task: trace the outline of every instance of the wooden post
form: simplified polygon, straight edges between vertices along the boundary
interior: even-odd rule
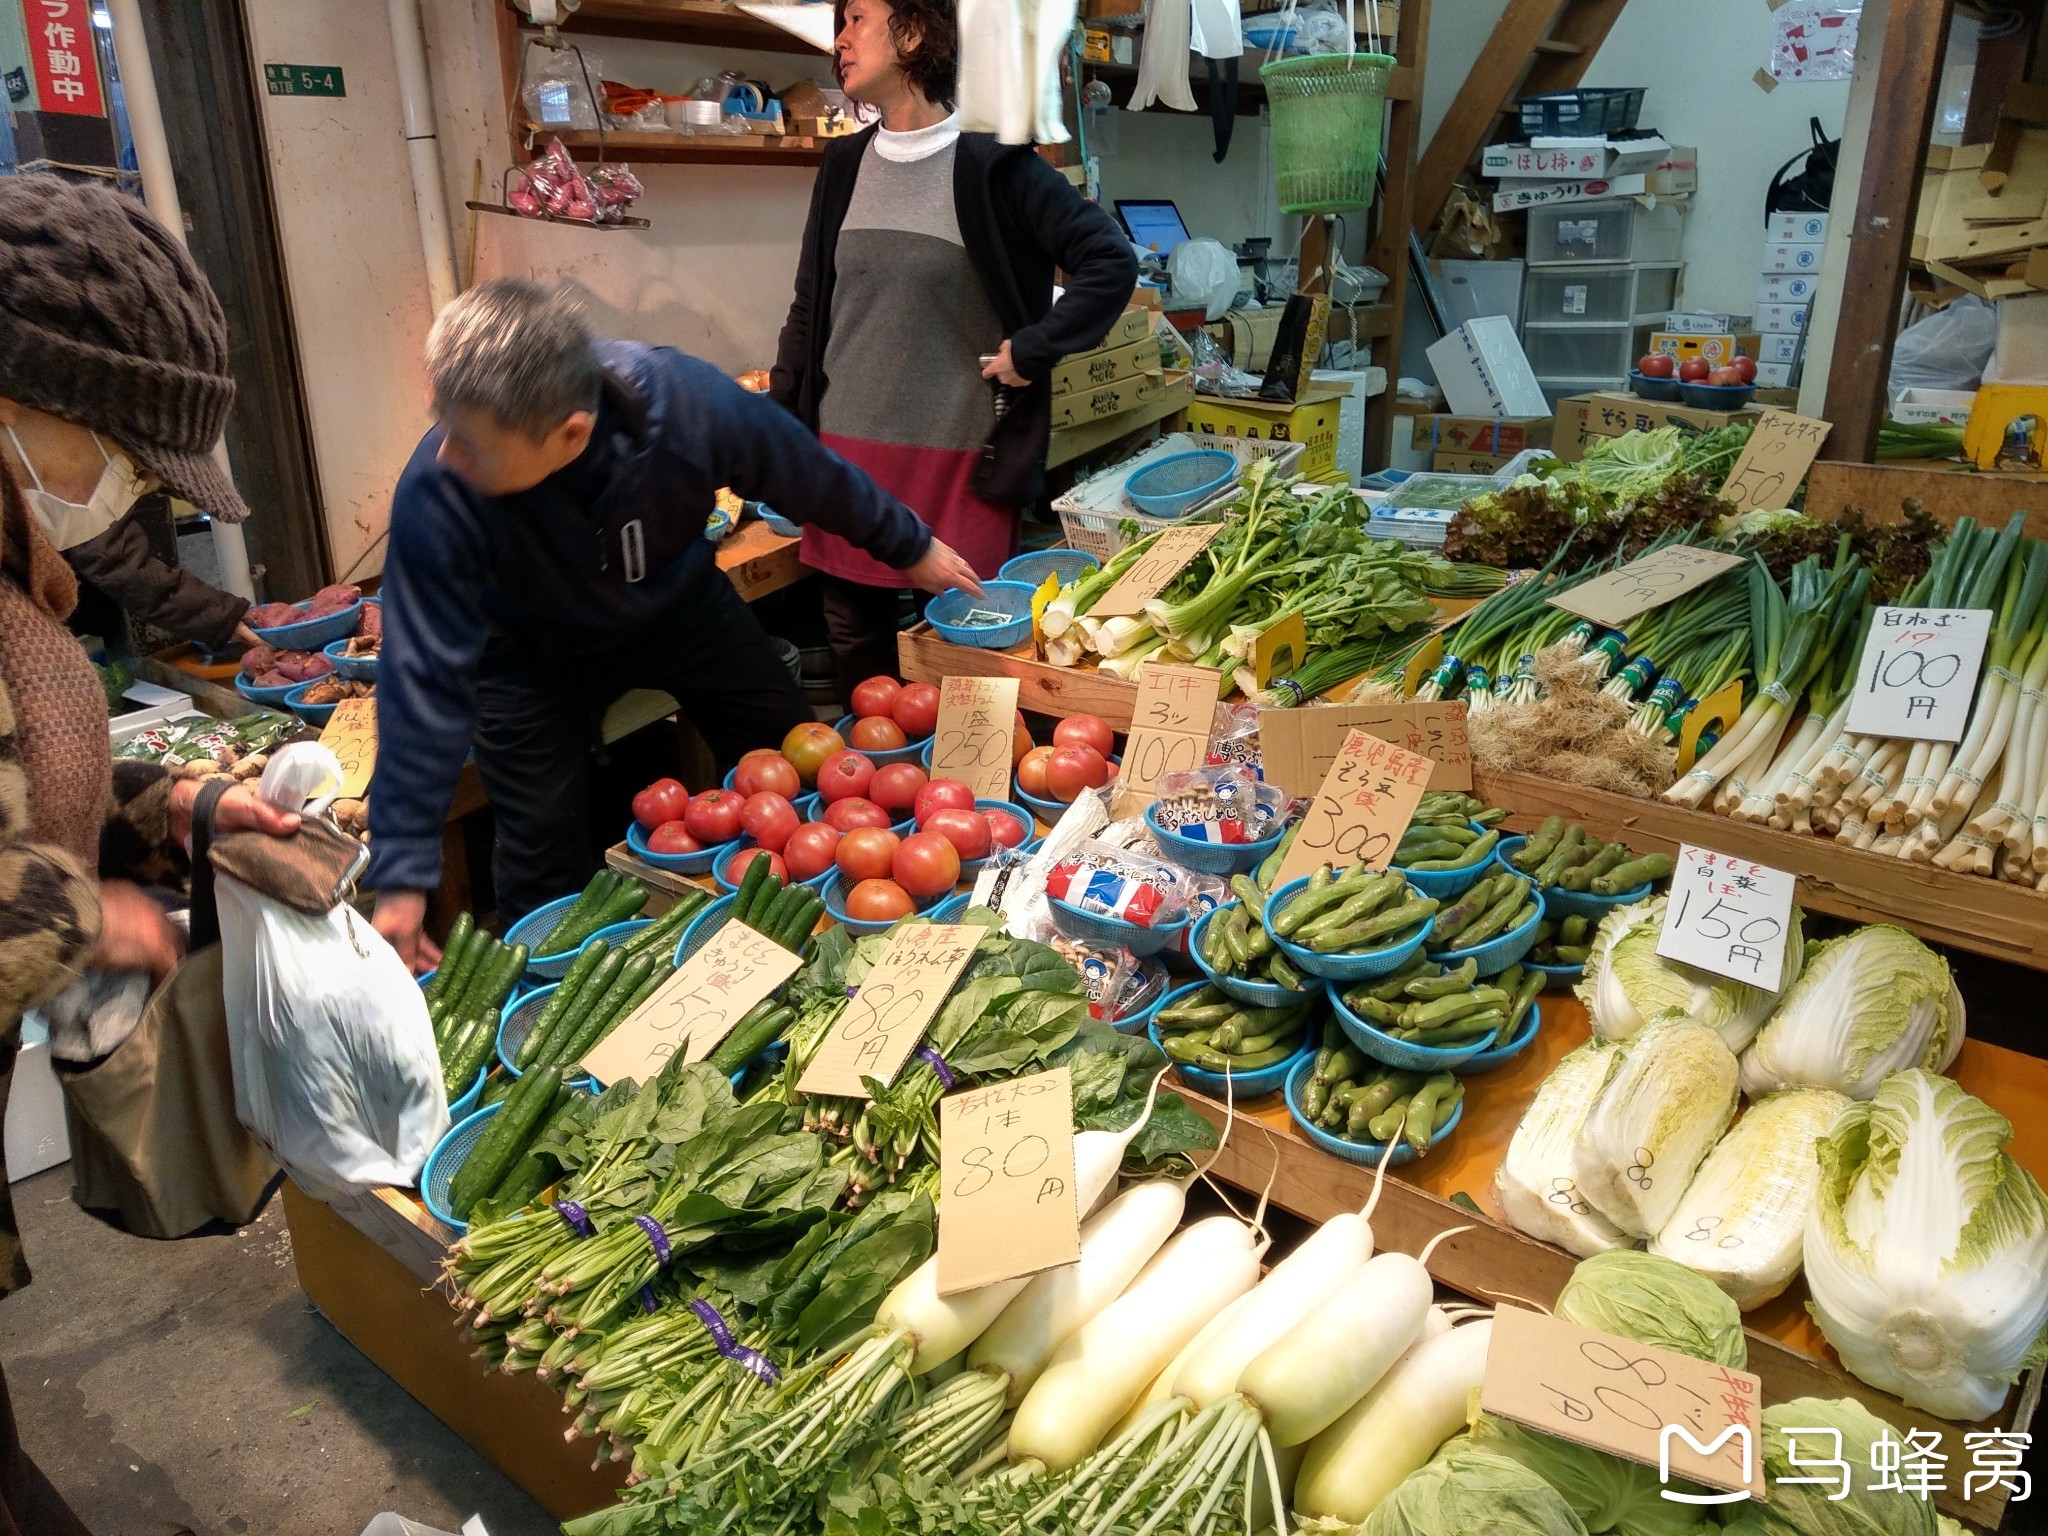
[[[1297,279],[1296,291],[1303,294],[1320,294],[1329,292],[1330,218],[1326,215],[1305,215],[1298,248]]]
[[[1403,4],[1395,57],[1415,82],[1412,95],[1391,101],[1385,143],[1386,187],[1377,230],[1367,249],[1367,262],[1388,276],[1388,329],[1384,345],[1376,349],[1375,361],[1387,369],[1388,389],[1368,405],[1363,467],[1368,473],[1388,465],[1393,428],[1392,403],[1400,368],[1400,357],[1409,283],[1409,255],[1420,131],[1421,89],[1425,76],[1431,0],[1408,0]]]

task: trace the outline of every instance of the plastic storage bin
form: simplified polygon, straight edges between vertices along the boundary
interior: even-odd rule
[[[1625,131],[1636,127],[1647,88],[1580,88],[1575,90],[1522,97],[1516,103],[1523,135],[1595,135]]]
[[[1665,263],[1679,261],[1682,228],[1679,207],[1667,202],[1647,209],[1631,201],[1538,207],[1529,209],[1525,258],[1531,267],[1579,263]]]
[[[1570,378],[1600,378],[1618,384],[1647,349],[1650,328],[1626,322],[1613,325],[1553,325],[1525,324],[1522,342],[1531,367],[1539,381]]]
[[[1563,271],[1540,268],[1528,274],[1522,302],[1525,325],[1558,323],[1593,324],[1661,319],[1675,304],[1680,267],[1627,265],[1610,268]]]

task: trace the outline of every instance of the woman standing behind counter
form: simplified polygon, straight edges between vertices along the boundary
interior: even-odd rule
[[[1001,146],[991,134],[961,134],[953,109],[958,57],[955,7],[948,0],[843,0],[834,69],[847,96],[881,111],[880,127],[828,144],[814,189],[789,316],[781,334],[770,392],[839,453],[913,508],[985,578],[1016,552],[1020,509],[1040,493],[1051,418],[1050,373],[1060,357],[1098,346],[1130,301],[1137,274],[1135,257],[1115,222],[1027,146]],[[903,576],[818,528],[805,528],[801,556],[824,575],[824,614],[844,696],[863,677],[897,671],[895,636]],[[1053,303],[1054,270],[1063,274],[1064,293]]]

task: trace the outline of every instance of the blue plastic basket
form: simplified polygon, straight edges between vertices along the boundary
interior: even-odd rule
[[[729,894],[715,899],[688,922],[679,938],[673,957],[674,964],[679,967],[691,956],[695,954],[728,919],[737,897]]]
[[[1156,955],[1175,946],[1190,928],[1190,919],[1184,915],[1171,921],[1149,927],[1086,911],[1064,900],[1048,897],[1052,924],[1065,937],[1079,942],[1108,946],[1122,945],[1141,958]]]
[[[1547,912],[1558,917],[1583,916],[1596,923],[1614,908],[1633,904],[1649,898],[1655,882],[1644,882],[1614,896],[1603,896],[1554,886],[1543,888],[1542,895]],[[1527,845],[1526,835],[1504,838],[1496,845],[1493,857],[1499,867],[1526,878],[1533,878],[1510,862],[1513,855]]]
[[[1406,880],[1424,895],[1447,903],[1461,896],[1491,870],[1493,862],[1490,854],[1467,867],[1453,870],[1417,870],[1397,865]],[[1486,829],[1476,822],[1467,823],[1482,836]]]
[[[1536,907],[1535,914],[1518,927],[1475,947],[1428,952],[1430,959],[1450,967],[1461,965],[1467,958],[1476,960],[1480,977],[1491,976],[1522,960],[1533,947],[1537,930],[1544,918],[1546,910],[1546,897],[1527,876],[1520,876],[1528,892],[1533,895]]]
[[[1217,972],[1204,958],[1204,947],[1210,924],[1221,914],[1237,908],[1242,903],[1232,902],[1203,915],[1195,924],[1189,936],[1189,954],[1203,974],[1220,990],[1235,1000],[1258,1006],[1277,1006],[1309,996],[1311,992],[1298,992],[1270,982],[1253,981]]]
[[[332,664],[335,674],[344,679],[371,682],[375,681],[379,656],[373,655],[352,657],[344,654],[345,647],[349,644],[350,636],[330,642],[322,648],[322,652]]]
[[[1082,576],[1100,568],[1100,560],[1087,552],[1071,548],[1056,548],[1020,554],[1005,563],[999,570],[998,579],[1023,583],[1035,590],[1044,583],[1048,575],[1058,574],[1063,586],[1078,580]]]
[[[1120,1033],[1134,1036],[1148,1033],[1169,996],[1178,989],[1163,986],[1159,993],[1151,1002],[1122,1018],[1105,1021]]]
[[[1157,808],[1155,804],[1146,806],[1144,818],[1164,856],[1185,868],[1202,873],[1228,876],[1252,871],[1278,847],[1285,831],[1255,842],[1234,844],[1192,839],[1161,825],[1157,819]]]
[[[1521,962],[1525,969],[1541,972],[1546,976],[1546,990],[1568,988],[1583,978],[1586,970],[1586,965],[1560,965],[1541,963],[1526,957]]]
[[[1136,470],[1125,481],[1124,492],[1134,506],[1150,517],[1176,518],[1232,483],[1239,475],[1241,466],[1234,455],[1223,450],[1201,449],[1167,456]]]
[[[1009,649],[1030,637],[1033,587],[1021,582],[995,580],[984,582],[981,595],[955,588],[930,599],[923,615],[942,639],[952,643],[983,649]],[[1004,614],[1009,622],[980,626],[965,625],[960,622],[972,609]]]
[[[553,984],[509,1000],[501,1011],[496,1051],[499,1064],[516,1079],[523,1074],[515,1059],[540,1014],[559,989],[559,984]]]
[[[1344,999],[1340,985],[1331,982],[1327,989],[1328,999],[1342,1029],[1360,1051],[1382,1064],[1402,1070],[1430,1073],[1453,1068],[1490,1048],[1499,1036],[1497,1029],[1466,1044],[1448,1047],[1431,1047],[1416,1045],[1397,1039],[1354,1011]]]
[[[1374,1167],[1384,1160],[1397,1167],[1415,1160],[1418,1155],[1411,1144],[1403,1140],[1394,1141],[1391,1159],[1387,1155],[1387,1144],[1359,1142],[1334,1135],[1313,1124],[1304,1113],[1301,1102],[1301,1093],[1315,1067],[1312,1053],[1306,1061],[1296,1063],[1291,1069],[1284,1086],[1285,1098],[1290,1114],[1297,1126],[1319,1148],[1349,1162]],[[1463,1104],[1462,1099],[1444,1126],[1432,1139],[1432,1151],[1455,1131],[1462,1118]]]
[[[629,824],[625,837],[631,853],[654,868],[675,873],[698,875],[709,873],[720,856],[735,846],[737,841],[714,845],[694,853],[678,854],[655,853],[648,846],[644,831],[636,820]]]
[[[636,917],[600,929],[592,934],[582,947],[586,947],[602,938],[610,948],[616,948],[625,940],[653,925],[654,919],[646,917]]]
[[[1401,967],[1420,948],[1433,930],[1434,917],[1427,918],[1413,936],[1389,946],[1353,954],[1324,954],[1305,948],[1279,936],[1272,924],[1289,897],[1305,888],[1310,877],[1300,877],[1276,889],[1269,896],[1262,917],[1277,946],[1300,971],[1328,980],[1352,981],[1385,975]]]
[[[580,896],[578,892],[551,901],[522,917],[507,930],[503,941],[509,945],[523,943],[528,946],[527,975],[559,981],[576,959],[576,951],[543,959],[534,957]]]
[[[277,686],[262,686],[251,683],[244,674],[238,672],[234,684],[236,691],[253,702],[274,706],[285,704],[288,695],[305,684],[296,683]]]
[[[490,1069],[490,1063],[488,1059],[468,1089],[448,1105],[451,1121],[459,1120],[471,1113],[478,1107]]]
[[[976,800],[976,809],[984,814],[999,813],[1022,825],[1025,840],[1018,845],[1020,851],[1029,847],[1036,838],[1036,823],[1032,812],[1024,806],[1006,801],[986,798]],[[962,860],[962,879],[971,882],[994,856],[993,847],[990,855],[982,858]]]
[[[849,740],[849,748],[859,752],[878,767],[903,762],[917,762],[932,743],[935,737],[927,736],[907,743],[904,747],[880,750],[864,748],[852,748]],[[849,712],[836,722],[834,729],[845,739],[858,718]]]
[[[295,714],[308,723],[317,727],[323,727],[328,723],[336,708],[338,703],[313,704],[304,702],[304,694],[323,679],[314,679],[294,687],[285,694],[284,703]]]
[[[473,1112],[455,1124],[430,1153],[422,1170],[419,1187],[424,1202],[432,1215],[458,1233],[466,1233],[467,1223],[455,1217],[449,1207],[449,1186],[492,1118],[502,1107],[502,1101]]]
[[[843,874],[835,869],[829,875],[823,889],[826,912],[855,936],[866,936],[887,931],[899,919],[873,920],[858,920],[847,915],[844,902],[851,889]],[[933,916],[937,908],[953,897],[947,896],[920,902],[912,897],[916,914]]]
[[[1304,1030],[1304,1043],[1299,1051],[1282,1062],[1241,1074],[1219,1074],[1177,1063],[1173,1068],[1188,1087],[1206,1096],[1219,1099],[1228,1096],[1240,1101],[1278,1091],[1290,1072],[1303,1060],[1314,1061],[1318,1030],[1312,1026]],[[1182,997],[1203,989],[1208,983],[1194,982],[1167,993],[1153,1005],[1153,1016],[1146,1025],[1146,1033],[1154,1045],[1163,1049],[1163,1039],[1157,1016],[1163,1009]]]
[[[1526,1049],[1536,1038],[1541,1026],[1540,1003],[1532,1002],[1528,1015],[1511,1037],[1473,1056],[1454,1069],[1460,1076],[1480,1075],[1498,1069]]]
[[[1049,826],[1056,825],[1068,809],[1068,804],[1054,799],[1031,796],[1023,791],[1012,772],[1013,803],[1029,807],[1038,818]],[[1112,766],[1120,766],[1122,759],[1120,754],[1112,754],[1108,760]]]
[[[960,892],[944,899],[927,914],[934,922],[955,923],[972,902],[971,892]]]
[[[251,628],[260,640],[278,650],[322,650],[329,642],[353,636],[360,622],[363,600],[359,599],[347,608],[313,619],[304,619],[279,626]],[[308,600],[294,606],[302,613],[311,608]]]

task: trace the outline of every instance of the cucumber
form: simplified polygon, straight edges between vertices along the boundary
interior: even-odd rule
[[[476,1073],[473,1067],[467,1077],[458,1076],[458,1068],[468,1052],[474,1036],[481,1029],[481,1019],[471,1018],[452,1030],[448,1049],[441,1054],[445,1097],[451,1102],[461,1096]]]
[[[636,879],[627,876],[608,899],[599,914],[593,932],[632,919],[645,906],[649,893],[648,888]]]
[[[534,1148],[561,1120],[575,1096],[565,1088],[560,1091],[530,1143],[497,1186],[473,1204],[472,1213],[481,1218],[495,1219],[512,1214],[531,1205],[540,1194],[562,1174],[561,1166],[552,1155],[539,1152]]]
[[[492,1119],[450,1183],[449,1208],[457,1218],[465,1220],[478,1199],[497,1186],[533,1139],[561,1084],[561,1073],[550,1066],[524,1076]]]
[[[527,945],[520,943],[506,947],[483,988],[477,1011],[495,1013],[502,1009],[513,988],[525,971],[529,953]]]
[[[577,1037],[586,1018],[615,980],[627,962],[622,953],[615,950],[607,954],[584,984],[578,996],[557,1021],[544,1054],[537,1054],[533,1060],[542,1065],[559,1065],[564,1059],[564,1048]]]
[[[575,1036],[553,1060],[554,1064],[567,1067],[577,1064],[609,1031],[623,1016],[622,1009],[654,972],[655,957],[642,956],[625,963],[605,993],[581,1019]]]
[[[745,921],[760,887],[770,874],[767,859],[756,858],[748,866],[737,890],[731,914],[739,920]]]
[[[496,1039],[496,1014],[484,1011],[474,1019],[475,1028],[465,1039],[463,1050],[454,1063],[451,1075],[451,1098],[458,1097],[467,1090],[494,1051]]]
[[[785,920],[771,936],[781,947],[797,953],[814,926],[823,906],[822,901],[815,893],[798,886],[799,898]]]
[[[729,1075],[744,1068],[776,1039],[794,1018],[792,1010],[768,1000],[750,1011],[719,1046],[706,1058],[709,1065],[722,1074]]]
[[[478,1107],[482,1108],[500,1102],[508,1096],[520,1080],[500,1071],[487,1080]]]
[[[458,945],[451,934],[451,944],[444,950],[442,963],[435,976],[436,990],[430,1000],[430,1010],[442,1016],[460,994],[483,948],[491,937],[473,926]]]
[[[452,992],[447,995],[444,1013],[456,1018],[465,1018],[476,1011],[480,999],[492,973],[502,956],[504,945],[493,936],[483,935],[465,970],[458,992]]]
[[[424,991],[430,1004],[441,994],[449,974],[450,962],[458,957],[474,931],[474,919],[470,912],[464,911],[457,918],[451,928],[443,948],[442,963]]]
[[[581,985],[609,951],[608,943],[594,942],[585,946],[529,1030],[518,1051],[516,1063],[523,1072],[535,1060],[544,1059],[542,1047],[551,1028],[567,1007],[571,1005]]]
[[[600,869],[552,930],[541,942],[540,958],[553,958],[574,950],[602,925],[599,921],[618,886],[620,877],[608,869]]]

